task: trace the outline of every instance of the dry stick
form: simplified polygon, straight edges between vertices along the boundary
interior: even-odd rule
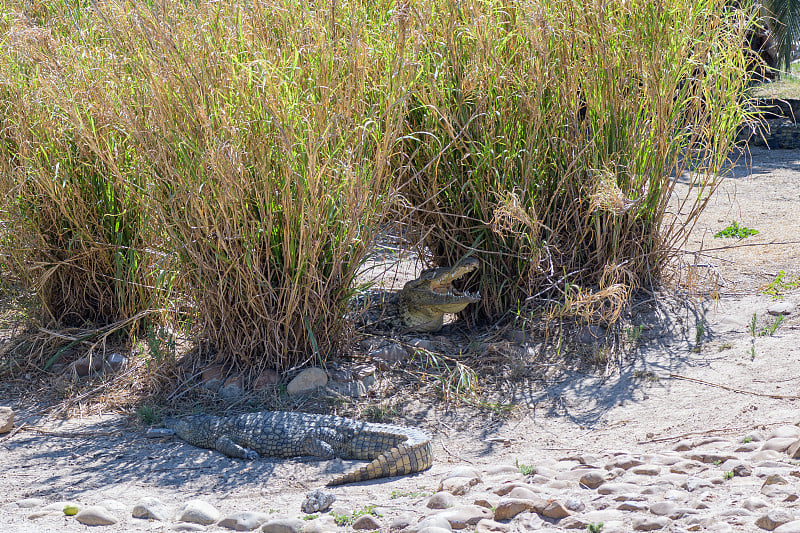
[[[800,244],[800,241],[772,241],[765,243],[740,243],[711,248],[703,248],[702,250],[694,251],[690,251],[684,250],[684,253],[689,254],[696,254],[711,251],[733,249],[743,247],[761,246],[784,245],[793,245]]]
[[[753,426],[741,426],[743,427],[723,428],[700,431],[693,431],[678,435],[651,439],[637,442],[637,444],[645,444],[669,441],[674,440],[680,440],[689,437],[705,435],[711,435],[719,433],[728,433],[738,431],[753,429]],[[775,422],[777,423],[757,424],[756,427],[766,427],[791,424],[789,422]]]
[[[669,374],[669,378],[680,379],[720,388],[734,392],[775,399],[781,399],[800,400],[800,396],[794,395],[784,395],[761,393],[739,389],[694,378],[692,378],[675,374]]]

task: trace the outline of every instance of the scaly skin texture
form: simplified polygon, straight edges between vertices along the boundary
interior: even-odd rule
[[[480,295],[457,291],[452,287],[452,282],[477,269],[480,264],[476,258],[466,258],[453,267],[443,267],[424,270],[417,279],[408,282],[396,296],[397,312],[408,331],[433,332],[439,331],[443,324],[443,314],[448,313],[458,313],[471,303],[480,302]]]
[[[329,486],[362,481],[377,478],[404,475],[428,469],[432,463],[432,449],[429,436],[420,430],[385,424],[373,424],[330,415],[270,411],[244,414],[231,417],[218,417],[210,415],[197,415],[176,419],[167,419],[166,424],[180,438],[195,446],[217,450],[231,457],[255,460],[259,455],[277,457],[315,456],[323,459],[339,458],[369,461],[369,463],[328,482]]]

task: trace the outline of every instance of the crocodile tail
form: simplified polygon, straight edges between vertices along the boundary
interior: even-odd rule
[[[432,449],[430,441],[411,445],[400,444],[380,455],[369,463],[343,475],[337,477],[327,483],[328,486],[333,486],[364,481],[372,479],[410,474],[428,469],[432,463]]]

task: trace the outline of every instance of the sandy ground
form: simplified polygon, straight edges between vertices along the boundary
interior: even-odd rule
[[[637,350],[609,373],[564,371],[548,382],[511,384],[504,392],[504,399],[517,407],[509,416],[499,416],[488,411],[413,400],[397,422],[422,426],[434,436],[435,465],[423,474],[334,488],[337,508],[355,510],[374,503],[395,514],[419,504],[391,498],[395,492],[434,492],[443,474],[463,465],[527,464],[576,452],[599,452],[620,449],[635,451],[663,449],[684,435],[728,435],[800,420],[800,290],[789,291],[783,300],[795,303],[795,310],[771,336],[753,336],[750,329],[754,314],[759,329],[774,321],[766,309],[777,301],[757,290],[781,271],[800,272],[800,152],[753,149],[750,160],[741,160],[731,177],[725,181],[697,224],[687,247],[706,250],[696,261],[720,277],[720,297],[694,307],[670,298],[642,303],[637,311],[642,330]],[[326,479],[356,463],[348,461],[311,462],[264,459],[249,463],[231,460],[213,452],[195,448],[173,439],[153,440],[115,415],[47,424],[48,434],[27,430],[0,439],[0,531],[74,531],[87,529],[72,519],[56,516],[31,521],[7,504],[35,495],[48,501],[73,500],[89,505],[110,498],[130,504],[143,496],[157,496],[171,506],[199,497],[217,506],[224,513],[241,510],[272,512],[277,516],[297,516],[305,491],[321,487]],[[740,242],[712,237],[733,219],[761,233]],[[170,525],[128,521],[102,530],[112,531],[167,531]],[[0,396],[0,405],[10,405],[22,419],[39,407]]]

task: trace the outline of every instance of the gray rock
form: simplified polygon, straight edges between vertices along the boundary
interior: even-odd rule
[[[265,369],[257,376],[252,385],[253,389],[258,390],[265,389],[277,385],[280,381],[280,375],[275,369]]]
[[[649,510],[649,506],[648,503],[640,501],[624,501],[617,506],[616,509],[626,511],[645,512]]]
[[[161,521],[167,521],[169,518],[169,512],[167,508],[159,499],[152,497],[143,497],[134,506],[132,513],[133,518],[158,520]]]
[[[658,501],[660,502],[655,502],[650,505],[650,512],[658,516],[669,516],[673,514],[677,511],[679,507],[675,502],[671,501]]]
[[[456,506],[457,501],[452,493],[444,491],[442,492],[438,492],[429,498],[426,507],[430,509],[446,509]]]
[[[783,301],[774,303],[767,308],[767,313],[774,316],[783,315],[790,315],[795,311],[796,307],[795,303],[790,301]]]
[[[245,512],[238,512],[228,515],[218,522],[219,526],[238,531],[251,531],[258,528],[269,520],[270,516],[266,513],[243,511]]]
[[[542,516],[558,520],[566,517],[571,515],[570,511],[566,508],[563,504],[556,500],[549,500],[544,508],[539,512]]]
[[[15,413],[10,407],[4,406],[0,406],[0,434],[4,434],[9,432],[13,429]]]
[[[657,476],[660,472],[661,468],[656,465],[642,465],[631,468],[630,470],[633,474],[649,476]]]
[[[334,494],[325,492],[319,489],[307,493],[303,502],[301,505],[301,510],[307,514],[311,514],[327,510],[335,502],[336,498]]]
[[[118,520],[107,508],[97,505],[82,509],[75,515],[75,519],[79,522],[85,525],[94,526],[112,525],[118,522]]]
[[[748,510],[753,511],[768,507],[769,505],[766,501],[760,498],[756,497],[750,497],[742,502],[742,507]]]
[[[694,492],[695,490],[712,487],[713,485],[710,481],[702,478],[691,476],[686,482],[682,484],[682,488],[690,492]]]
[[[178,522],[171,527],[172,531],[187,532],[194,532],[205,531],[206,527],[202,525],[194,523],[184,522]]]
[[[438,529],[446,531],[451,531],[452,529],[450,523],[447,518],[441,514],[437,514],[427,517],[420,521],[416,525],[407,529],[421,533],[426,529]]]
[[[543,509],[547,504],[546,500],[540,499],[503,498],[502,498],[495,509],[493,519],[497,521],[514,519],[518,514],[525,512],[534,511],[538,509]]]
[[[606,477],[602,471],[598,470],[593,470],[584,473],[579,479],[580,484],[591,489],[596,489],[601,485],[606,482]]]
[[[771,531],[775,530],[777,527],[790,522],[794,520],[794,515],[787,510],[779,508],[773,508],[756,519],[755,524],[759,527],[766,530]]]
[[[511,526],[507,524],[500,523],[493,520],[486,519],[482,519],[477,523],[475,530],[476,533],[487,533],[502,532],[511,531]]]
[[[401,345],[394,343],[390,343],[373,351],[368,354],[369,358],[387,363],[395,363],[405,361],[409,359],[409,352]]]
[[[775,528],[773,531],[775,533],[800,533],[800,520],[796,520],[784,524]]]
[[[437,492],[440,492],[444,491],[452,493],[454,495],[465,495],[471,488],[479,483],[479,478],[475,477],[465,477],[457,476],[455,477],[447,477],[440,482]]]
[[[217,521],[220,517],[220,512],[212,505],[202,500],[197,499],[186,502],[179,510],[177,521],[194,523],[204,525],[209,525]]]
[[[637,531],[651,531],[665,528],[673,522],[669,518],[662,516],[653,517],[643,516],[633,518],[632,525],[633,529]]]
[[[319,368],[314,367],[305,369],[298,374],[295,378],[291,380],[287,386],[287,392],[290,396],[309,393],[326,386],[328,379],[326,372]]]
[[[244,393],[244,378],[238,374],[227,378],[217,392],[221,398],[228,400],[234,400],[240,398]]]
[[[606,466],[606,470],[611,470],[615,468],[620,468],[624,470],[628,470],[633,467],[645,464],[641,459],[628,455],[621,455],[613,458]]]
[[[368,515],[363,515],[356,519],[352,525],[353,530],[363,530],[378,531],[383,529],[382,524],[377,518],[371,515],[367,514]]]
[[[20,508],[28,509],[42,506],[44,504],[44,500],[40,498],[26,498],[16,502],[17,507]]]
[[[631,483],[605,483],[597,488],[597,493],[603,495],[626,495],[638,493],[640,489],[638,485]],[[627,497],[624,499],[631,499]]]
[[[760,450],[773,450],[779,452],[784,452],[798,440],[798,437],[773,437],[764,442]]]
[[[287,518],[271,520],[263,524],[262,528],[262,532],[269,533],[302,533],[305,523],[303,520]]]
[[[670,466],[670,472],[677,474],[695,474],[703,471],[709,468],[706,464],[695,460],[685,460],[676,463]]]
[[[453,529],[463,529],[470,525],[474,526],[482,519],[493,519],[492,511],[483,507],[474,505],[466,505],[464,506],[452,508],[438,513],[437,516],[445,518]]]

